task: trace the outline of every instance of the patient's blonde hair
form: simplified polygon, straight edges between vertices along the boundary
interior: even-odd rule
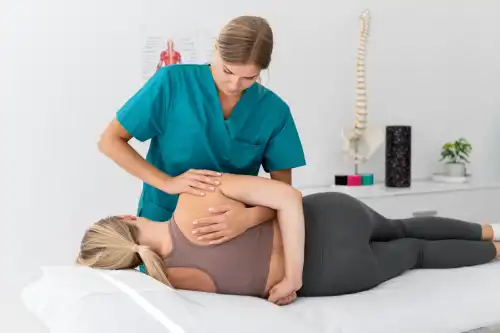
[[[137,237],[138,231],[135,226],[127,223],[120,217],[112,216],[101,220],[94,224],[86,231],[82,240],[79,254],[77,260],[78,264],[94,268],[118,270],[116,269],[132,269],[144,263],[146,271],[150,276],[168,285],[170,285],[165,273],[165,265],[159,255],[146,246],[138,245]]]

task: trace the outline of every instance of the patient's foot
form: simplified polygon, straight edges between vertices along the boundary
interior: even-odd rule
[[[482,225],[482,240],[489,241],[500,241],[500,224],[486,224]]]
[[[494,230],[491,224],[485,224],[483,225],[482,226],[482,240],[487,241],[493,241],[494,235]]]
[[[493,242],[494,245],[496,249],[497,253],[496,257],[499,258],[500,258],[500,242]]]

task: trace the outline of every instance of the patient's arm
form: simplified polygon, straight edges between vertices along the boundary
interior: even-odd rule
[[[254,226],[269,220],[276,218],[276,211],[268,207],[262,206],[256,206],[248,209],[251,209],[253,218],[251,220],[251,225]],[[285,183],[291,186],[292,180],[292,169],[287,169],[285,170],[278,170],[270,172],[271,179],[274,179]]]
[[[305,233],[302,200],[302,194],[291,186],[280,181],[254,176],[224,174],[221,178],[220,190],[225,196],[249,205],[269,207],[277,211],[277,216],[282,235],[285,258],[285,274],[298,289],[302,284],[302,275],[304,256],[304,243]]]

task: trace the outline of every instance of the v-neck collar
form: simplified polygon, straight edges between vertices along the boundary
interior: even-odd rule
[[[211,71],[211,64],[206,64],[205,70],[208,76],[209,88],[214,101],[215,106],[215,110],[217,118],[221,120],[225,124],[229,123],[242,112],[242,106],[245,105],[245,100],[252,97],[251,96],[257,84],[256,82],[248,88],[244,90],[239,99],[234,106],[228,119],[225,119],[218,90]]]

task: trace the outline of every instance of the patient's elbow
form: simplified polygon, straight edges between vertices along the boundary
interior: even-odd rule
[[[294,188],[295,194],[297,198],[298,202],[299,200],[302,205],[303,195],[302,191],[298,190],[299,189]]]
[[[287,199],[288,202],[299,203],[303,202],[302,201],[302,192],[299,190],[291,186],[290,185],[287,189],[286,193],[284,193],[284,195]]]
[[[293,192],[293,195],[299,199],[302,200],[303,194],[302,196],[302,192],[294,187],[291,187]]]

